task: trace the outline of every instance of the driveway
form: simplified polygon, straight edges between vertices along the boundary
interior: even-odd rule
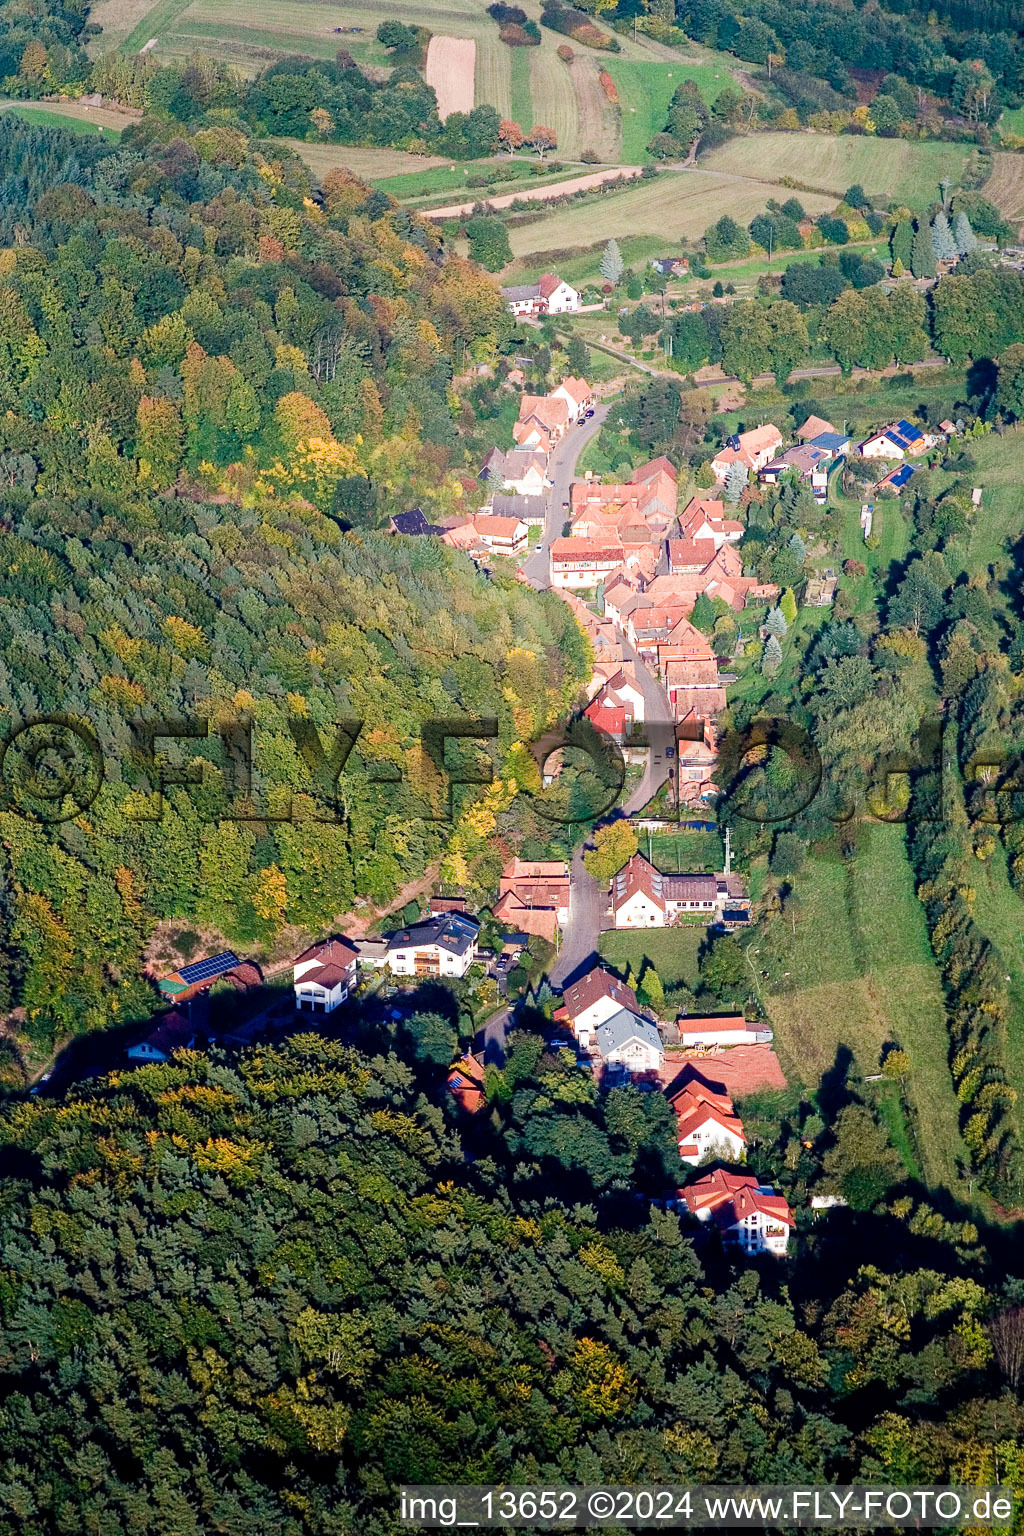
[[[606,419],[610,406],[606,403],[595,407],[593,417],[578,426],[570,427],[549,456],[548,471],[552,484],[547,494],[546,514],[541,540],[522,566],[524,573],[534,588],[543,589],[549,586],[548,550],[552,541],[561,536],[563,525],[568,519],[568,512],[563,503],[569,502],[571,485],[576,475],[576,465],[582,450],[594,438]]]

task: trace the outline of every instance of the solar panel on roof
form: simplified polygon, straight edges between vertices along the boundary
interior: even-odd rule
[[[232,951],[226,951],[180,968],[178,974],[185,983],[190,986],[206,980],[212,979],[232,969],[239,964],[238,958]]]

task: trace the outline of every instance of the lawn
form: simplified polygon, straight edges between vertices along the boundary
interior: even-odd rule
[[[987,566],[1005,556],[1009,547],[1024,535],[1024,488],[1022,484],[1022,464],[1024,460],[1024,433],[1018,427],[1000,436],[992,434],[968,443],[966,447],[978,466],[968,477],[983,490],[982,503],[975,516],[971,530],[967,569],[972,574],[984,572]],[[935,479],[941,489],[956,476],[939,474]]]
[[[693,241],[726,212],[744,226],[764,207],[772,189],[758,182],[741,183],[734,178],[698,171],[661,173],[655,178],[554,209],[509,232],[514,257],[525,266],[540,252],[580,248],[580,256],[588,254],[586,248],[614,237],[621,242],[639,236],[650,237],[649,254],[656,254],[683,240]],[[813,215],[833,205],[835,199],[803,193],[801,200]]]
[[[902,827],[870,823],[863,826],[856,858],[847,865],[834,857],[809,857],[795,880],[799,901],[789,920],[776,921],[762,943],[755,940],[752,956],[770,974],[763,984],[780,1052],[809,1087],[814,1087],[845,1050],[851,1052],[862,1074],[875,1073],[885,1044],[896,1040],[912,1058],[905,1089],[915,1118],[910,1131],[894,1122],[896,1138],[913,1133],[915,1158],[929,1183],[955,1186],[959,1139],[956,1101],[947,1065],[948,1045],[943,998],[905,848]],[[892,1116],[893,1106],[887,1097],[884,1107]]]
[[[649,140],[664,129],[669,104],[675,91],[684,80],[694,80],[709,105],[725,84],[731,84],[728,70],[722,65],[689,64],[684,61],[661,63],[614,58],[608,60],[605,66],[615,82],[619,94],[622,117],[622,156],[625,163],[641,163],[650,158],[646,152]]]
[[[720,833],[681,828],[679,832],[638,832],[639,851],[664,873],[715,873],[723,869],[724,847]]]
[[[848,186],[859,182],[869,196],[882,202],[893,198],[914,209],[926,209],[939,195],[939,184],[946,175],[956,184],[971,153],[964,146],[939,143],[920,143],[865,137],[773,132],[735,139],[702,157],[701,164],[708,169],[776,182],[785,175],[816,189],[841,196]]]
[[[665,988],[681,984],[693,991],[698,983],[698,956],[700,948],[706,937],[706,928],[694,925],[643,932],[612,930],[601,934],[598,951],[608,964],[625,977],[631,968],[638,978],[646,961],[653,964]]]
[[[509,104],[511,117],[527,132],[534,122],[530,79],[531,71],[529,55],[535,50],[524,48],[515,48],[509,49],[506,45],[500,44],[511,57],[510,68]]]
[[[524,50],[511,49],[500,40],[496,30],[489,36],[477,37],[475,63],[475,104],[492,104],[498,111],[501,118],[514,117],[512,86],[515,55]]]

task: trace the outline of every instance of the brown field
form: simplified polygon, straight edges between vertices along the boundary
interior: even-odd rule
[[[37,102],[24,102],[24,106],[38,108],[47,112],[92,123],[99,127],[108,128],[120,131],[139,122],[142,116],[141,111],[121,110],[110,107],[97,107],[73,100],[65,101],[45,99]]]
[[[428,48],[424,74],[427,84],[434,88],[437,98],[439,116],[443,122],[452,112],[470,113],[473,109],[475,96],[475,67],[476,45],[472,39],[458,38],[439,35],[431,38]]]
[[[154,0],[98,0],[89,11],[89,22],[102,28],[101,38],[94,49],[97,54],[109,52],[118,47],[153,7]]]
[[[559,207],[546,216],[508,232],[514,257],[528,262],[531,254],[632,236],[653,236],[666,241],[696,238],[726,213],[745,226],[776,191],[770,184],[697,170],[663,174],[639,185],[612,192],[584,204]],[[833,206],[836,199],[802,192],[800,200],[812,216]]]
[[[984,195],[997,205],[1007,219],[1018,224],[1024,219],[1024,156],[1004,152],[993,155],[994,167],[992,174],[983,189]]]
[[[447,158],[434,156],[417,156],[386,148],[362,148],[344,145],[308,143],[293,139],[284,139],[280,141],[298,154],[319,178],[335,167],[344,167],[368,182],[387,177],[434,169],[451,163]]]
[[[599,66],[596,60],[576,54],[567,69],[578,100],[580,121],[580,149],[593,149],[602,161],[615,161],[620,158],[622,142],[620,110],[608,100],[599,80]]]
[[[591,189],[619,176],[634,177],[640,174],[640,167],[616,167],[553,183],[544,187],[530,188],[486,198],[487,207],[495,210],[510,207],[514,201],[543,201],[578,191]],[[485,200],[481,199],[421,211],[424,217],[435,218],[456,218],[472,211],[475,206]]]

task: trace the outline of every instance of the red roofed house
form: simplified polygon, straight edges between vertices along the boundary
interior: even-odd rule
[[[740,462],[747,470],[756,472],[775,457],[783,442],[782,434],[774,424],[767,424],[732,438],[727,446],[720,451],[711,462],[712,471],[719,482],[724,482],[733,463]]]
[[[712,1221],[718,1228],[725,1244],[738,1246],[746,1256],[765,1252],[783,1258],[787,1251],[790,1232],[795,1224],[793,1214],[785,1199],[768,1186],[761,1186],[753,1174],[738,1174],[716,1168],[680,1192],[690,1212],[701,1222]]]
[[[742,1122],[736,1114],[729,1094],[714,1091],[696,1070],[690,1067],[683,1086],[672,1095],[669,1101],[677,1116],[680,1158],[694,1167],[709,1155],[735,1161],[745,1156],[746,1139]]]
[[[821,417],[811,414],[794,434],[799,442],[809,442],[824,433],[835,434],[836,428],[832,423]]]
[[[480,543],[495,553],[512,556],[520,553],[527,548],[529,527],[522,518],[477,514],[472,521]]]
[[[711,798],[718,792],[712,776],[717,762],[716,734],[713,722],[706,717],[691,715],[681,720],[677,727],[677,792],[680,805],[696,806],[702,800]]]
[[[567,375],[551,393],[552,398],[561,398],[566,401],[570,420],[577,421],[592,405],[592,394],[590,386],[581,378]]]
[[[520,448],[546,451],[563,436],[569,421],[569,410],[565,399],[549,395],[543,396],[524,394],[521,400],[518,419],[513,429],[514,439]]]
[[[684,539],[695,541],[712,539],[717,550],[725,542],[736,543],[742,538],[744,527],[739,520],[725,518],[725,505],[723,501],[695,496],[679,516],[680,536]]]
[[[705,720],[715,717],[726,708],[726,691],[720,683],[717,662],[713,659],[670,660],[665,667],[665,685],[677,721],[691,715]]]
[[[579,309],[580,293],[551,272],[542,276],[537,283],[502,288],[502,294],[514,315],[574,312]]]
[[[476,1056],[467,1053],[456,1060],[448,1072],[447,1086],[461,1109],[468,1113],[477,1113],[486,1103],[484,1090],[485,1068]]]
[[[356,949],[344,938],[331,938],[304,951],[293,963],[293,984],[296,1008],[300,1011],[330,1013],[344,1002],[348,996],[356,977],[358,957]]]
[[[708,874],[663,874],[638,852],[612,880],[612,907],[615,928],[645,928],[665,926],[680,913],[701,915],[710,921],[715,914],[717,897],[716,876]]]
[[[567,865],[560,861],[525,861],[515,857],[505,868],[499,881],[499,897],[493,908],[494,916],[517,931],[536,934],[554,944],[557,928],[568,922],[570,881]]]
[[[696,574],[702,572],[713,560],[718,547],[713,538],[685,539],[669,539],[668,544],[669,570],[671,576],[690,573]]]
[[[623,563],[624,553],[622,545],[616,534],[594,538],[558,538],[553,541],[549,550],[550,583],[553,587],[582,588],[595,587]]]
[[[605,969],[599,965],[564,990],[562,1007],[555,1016],[563,1016],[568,1020],[582,1049],[589,1050],[599,1026],[623,1010],[639,1014],[641,1011],[633,990]]]
[[[688,1046],[734,1045],[772,1042],[773,1032],[769,1027],[748,1022],[743,1015],[713,1015],[709,1016],[684,1016],[677,1021],[681,1045]]]

